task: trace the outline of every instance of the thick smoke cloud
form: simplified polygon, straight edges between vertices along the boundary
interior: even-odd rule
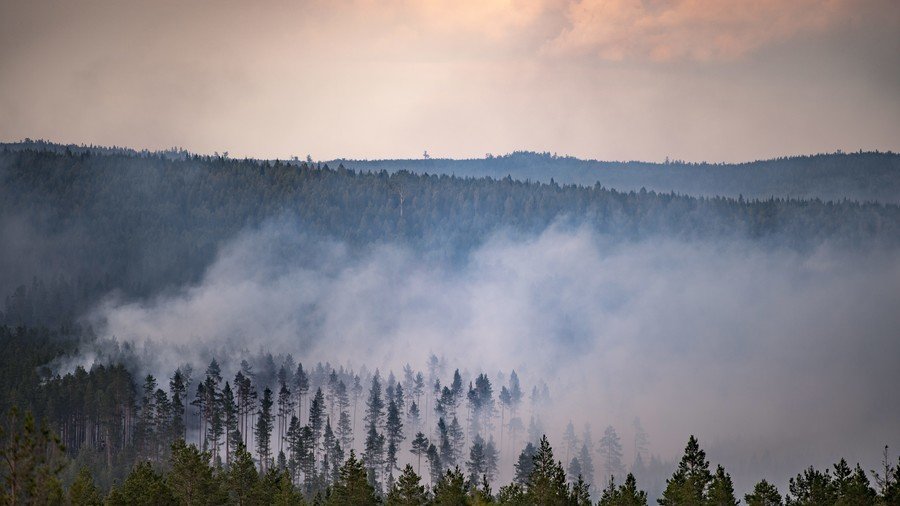
[[[90,318],[102,334],[145,351],[150,371],[167,377],[178,364],[192,361],[200,369],[212,353],[227,363],[245,350],[292,353],[297,360],[399,370],[406,362],[421,370],[432,353],[471,375],[483,370],[493,378],[516,368],[526,388],[546,380],[553,400],[542,415],[549,431],[558,435],[570,418],[578,428],[589,422],[597,435],[609,423],[622,433],[627,463],[631,461],[630,420],[639,415],[651,437],[651,453],[677,458],[689,434],[698,434],[713,460],[730,468],[740,492],[762,476],[781,483],[808,464],[827,465],[840,456],[874,467],[883,444],[900,445],[896,422],[900,417],[895,387],[899,382],[900,258],[895,251],[851,252],[825,246],[803,253],[742,241],[692,243],[659,237],[636,242],[615,241],[586,229],[553,226],[534,238],[499,234],[469,254],[462,264],[447,264],[437,255],[387,243],[361,251],[304,234],[299,226],[281,220],[244,234],[223,249],[200,283],[147,301],[106,300]]]

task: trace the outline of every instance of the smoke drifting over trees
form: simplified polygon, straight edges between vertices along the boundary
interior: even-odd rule
[[[556,494],[558,477],[577,496],[579,474],[593,498],[639,495],[633,480],[654,499],[678,494],[771,496],[761,477],[787,493],[789,480],[808,465],[829,466],[843,457],[873,468],[885,443],[898,448],[900,406],[891,401],[897,371],[900,286],[900,208],[879,203],[699,198],[662,193],[437,175],[358,173],[344,168],[164,154],[29,151],[16,148],[0,154],[4,198],[1,220],[11,240],[4,243],[4,343],[36,343],[26,373],[8,371],[12,393],[1,404],[27,406],[52,424],[74,456],[84,446],[88,464],[108,470],[137,456],[167,470],[195,457],[187,447],[169,447],[181,437],[226,467],[232,495],[241,493],[254,464],[263,474],[280,469],[308,495],[333,482],[335,495],[368,494],[356,475],[374,472],[374,493],[417,494],[416,474],[436,493],[453,495],[459,480],[499,487],[515,480],[524,488],[501,493]],[[102,410],[58,402],[86,383],[111,391]],[[697,433],[714,465],[697,449],[684,441]],[[665,478],[703,485],[698,489],[667,487]]]

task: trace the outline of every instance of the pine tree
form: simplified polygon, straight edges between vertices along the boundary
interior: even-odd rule
[[[304,506],[306,502],[301,494],[294,487],[290,477],[287,473],[283,472],[279,474],[277,481],[277,486],[272,497],[271,504],[274,506]]]
[[[297,397],[298,414],[298,418],[302,420],[302,415],[303,397],[308,393],[310,386],[309,377],[303,368],[302,363],[297,365],[297,369],[294,376],[294,392]]]
[[[499,452],[494,442],[493,435],[488,440],[484,447],[485,465],[485,478],[488,483],[493,483],[494,479],[497,475],[499,468]]]
[[[166,393],[161,389],[157,389],[154,395],[154,404],[155,410],[153,422],[155,438],[152,442],[154,461],[158,462],[163,458],[162,455],[165,451],[167,445],[171,444],[171,404]]]
[[[537,453],[537,448],[529,441],[523,449],[518,457],[517,461],[514,466],[515,470],[514,483],[524,486],[528,481],[528,479],[534,467],[534,458]]]
[[[326,415],[326,409],[324,395],[321,388],[317,388],[316,392],[310,405],[309,414],[309,426],[312,431],[314,455],[317,459],[319,442],[323,432]]]
[[[382,398],[382,392],[379,374],[377,370],[372,380],[372,384],[367,402],[367,411],[366,415],[367,431],[365,443],[365,450],[362,457],[363,462],[375,481],[378,482],[378,472],[384,467],[385,438],[383,434],[379,433],[379,429],[382,425],[384,416],[384,402]]]
[[[632,424],[634,431],[634,461],[637,462],[638,458],[646,460],[649,446],[649,439],[647,434],[643,427],[639,418],[635,417]]]
[[[348,449],[352,447],[354,439],[352,429],[352,423],[349,414],[345,411],[341,411],[338,422],[337,431],[338,438],[343,448]]]
[[[184,441],[179,439],[172,445],[170,460],[170,471],[167,477],[167,483],[173,494],[180,504],[195,505],[212,505],[224,503],[226,499],[213,472],[213,468],[210,466],[211,456],[208,452],[201,452],[193,445],[186,445]]]
[[[599,443],[599,452],[601,457],[604,470],[604,480],[609,479],[610,475],[621,479],[625,470],[622,461],[622,449],[619,437],[615,430],[611,425],[605,429],[604,434]]]
[[[837,493],[830,472],[827,470],[823,473],[810,466],[804,472],[789,480],[789,494],[786,498],[786,504],[792,506],[809,506],[823,504],[832,504],[837,501]]]
[[[568,462],[570,458],[576,454],[578,447],[579,441],[574,429],[574,425],[570,419],[563,434],[563,440],[566,453],[564,461]]]
[[[445,467],[441,460],[439,451],[434,444],[430,444],[426,453],[429,466],[429,473],[430,481],[432,485],[436,484],[440,479]]]
[[[595,475],[593,463],[590,450],[586,441],[582,446],[578,458],[579,463],[581,468],[581,472],[583,476],[588,483],[590,489],[595,479]]]
[[[167,484],[163,476],[155,471],[149,462],[144,461],[136,464],[134,468],[125,480],[120,489],[116,489],[107,497],[106,504],[113,506],[177,506],[178,501]]]
[[[561,463],[554,460],[553,451],[546,436],[542,436],[538,450],[533,459],[533,468],[525,484],[527,497],[531,503],[550,506],[566,504],[569,496],[566,481],[565,472]]]
[[[428,498],[424,486],[420,484],[421,478],[413,469],[411,465],[407,464],[396,482],[389,492],[386,498],[386,504],[389,506],[420,506],[428,503]]]
[[[243,444],[240,444],[235,450],[235,455],[232,463],[225,476],[226,486],[233,503],[239,506],[244,506],[255,504],[254,497],[254,491],[259,480],[259,474],[253,461],[252,457]]]
[[[859,504],[870,504],[874,503],[877,496],[875,490],[871,488],[870,483],[865,473],[857,463],[855,470],[851,470],[845,459],[841,459],[838,463],[834,465],[834,483],[838,504],[844,504],[848,505]]]
[[[279,391],[277,398],[277,433],[278,447],[279,453],[283,451],[284,438],[290,418],[293,413],[293,397],[285,382],[281,381]],[[279,376],[287,376],[284,367],[281,367]]]
[[[68,493],[68,504],[71,506],[101,506],[102,504],[100,493],[95,484],[92,476],[89,470],[86,466],[81,466],[75,480],[69,488]]]
[[[667,485],[658,503],[664,506],[673,506],[687,504],[703,504],[707,487],[713,478],[709,470],[709,463],[706,459],[705,453],[700,447],[696,438],[692,435],[690,437],[683,456],[676,471],[671,478],[666,481]]]
[[[709,486],[706,499],[705,504],[709,506],[738,506],[739,502],[735,497],[732,481],[730,475],[726,473],[723,467],[719,465],[715,474]]]
[[[223,420],[223,426],[225,434],[225,460],[226,464],[230,464],[232,456],[233,450],[242,439],[238,427],[238,408],[231,387],[227,381],[223,388],[220,396],[221,402],[221,409]]]
[[[777,488],[763,479],[755,485],[752,492],[743,496],[747,506],[782,506],[783,503],[782,498]]]
[[[138,447],[142,456],[149,459],[154,457],[154,451],[156,443],[156,436],[155,432],[156,424],[156,398],[155,393],[157,388],[155,378],[148,374],[144,380],[141,399],[141,409],[138,421],[137,433],[138,437]]]
[[[273,425],[271,410],[273,404],[271,391],[268,387],[264,390],[257,416],[257,421],[254,434],[256,439],[256,448],[260,463],[260,469],[264,474],[269,468],[271,463],[272,453],[270,444]]]
[[[573,482],[568,504],[571,506],[593,506],[590,497],[589,484],[584,481],[583,477],[579,474]]]
[[[481,436],[476,434],[470,449],[469,458],[466,465],[469,475],[469,482],[476,483],[480,481],[482,476],[486,475],[486,461],[484,448],[485,444]]]
[[[437,482],[433,490],[434,496],[432,504],[436,506],[453,506],[466,505],[468,492],[466,482],[459,467],[455,467],[452,470],[448,469]]]
[[[366,469],[363,463],[356,459],[355,453],[351,450],[349,457],[340,469],[339,478],[333,487],[332,493],[328,500],[329,505],[339,506],[350,505],[360,506],[377,505],[379,502],[374,489],[369,482]]]
[[[429,446],[429,442],[425,435],[422,432],[418,432],[412,441],[411,446],[411,453],[417,457],[417,473],[420,472],[421,462],[422,456],[426,454]]]
[[[570,461],[566,471],[567,473],[567,477],[569,482],[573,483],[578,480],[579,477],[583,478],[583,474],[582,467],[577,457],[573,457]]]
[[[206,410],[205,406],[206,398],[205,386],[201,381],[197,387],[194,399],[192,400],[191,405],[196,408],[196,418],[198,421],[198,444],[202,447],[200,448],[206,450],[206,443],[205,418],[204,414]]]
[[[602,492],[598,506],[647,506],[647,494],[643,491],[637,490],[636,480],[633,474],[629,473],[625,480],[625,484],[617,487],[613,478]],[[698,504],[700,503],[679,503],[685,505]]]
[[[400,415],[401,411],[395,399],[390,399],[388,404],[385,431],[387,446],[386,463],[387,471],[389,472],[397,467],[397,453],[403,440],[403,424]],[[398,390],[401,385],[397,385]]]
[[[179,438],[186,439],[185,410],[186,388],[184,377],[180,369],[177,369],[170,380],[169,387],[170,391],[172,420],[171,424],[172,440]]]

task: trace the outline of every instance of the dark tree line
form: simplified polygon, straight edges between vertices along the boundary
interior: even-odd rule
[[[303,233],[340,240],[355,250],[392,240],[415,248],[441,252],[456,261],[499,229],[522,234],[538,233],[557,222],[588,226],[616,240],[629,240],[661,234],[685,238],[741,237],[805,249],[826,240],[858,248],[884,242],[895,245],[900,233],[900,206],[842,201],[692,197],[644,190],[618,191],[596,184],[581,186],[516,180],[421,174],[404,171],[361,172],[316,163],[244,160],[165,153],[53,149],[43,144],[30,149],[8,146],[0,150],[0,228],[8,239],[0,245],[0,293],[0,324],[33,326],[69,324],[113,290],[125,297],[148,297],[163,290],[198,280],[221,247],[241,231],[275,219],[290,219]]]
[[[542,431],[539,411],[528,419],[529,430],[518,429],[526,410],[524,388],[514,371],[503,382],[496,396],[496,381],[481,373],[466,378],[433,356],[422,372],[406,365],[401,377],[319,363],[307,368],[287,355],[248,356],[226,377],[225,368],[213,359],[200,374],[183,365],[164,380],[150,375],[135,379],[123,365],[96,365],[88,370],[76,366],[73,372],[59,376],[39,367],[50,357],[59,360],[71,356],[85,337],[4,329],[3,343],[22,355],[3,357],[0,369],[37,371],[14,385],[32,395],[25,399],[7,390],[1,399],[10,409],[3,425],[0,470],[5,497],[86,504],[173,504],[177,503],[302,504],[305,500],[344,505],[348,497],[363,504],[379,501],[396,504],[562,504],[641,505],[658,496],[660,505],[718,505],[739,503],[731,478],[723,466],[711,466],[697,440],[691,436],[675,471],[649,454],[649,438],[635,419],[634,463],[627,469],[622,441],[612,426],[595,442],[588,425],[579,434],[570,422],[561,438],[560,452],[555,454]],[[764,479],[742,497],[749,505],[898,504],[900,473],[885,451],[882,469],[867,472],[842,460],[826,471],[810,467],[791,479],[787,490],[780,491]],[[655,479],[653,472],[669,476],[659,493],[637,487]],[[539,381],[529,399],[532,409],[544,402],[549,393]],[[501,476],[513,477],[504,485]]]

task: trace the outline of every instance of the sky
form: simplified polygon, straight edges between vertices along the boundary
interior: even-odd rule
[[[162,149],[176,146],[199,152],[268,158],[312,155],[315,159],[421,157],[425,149],[434,157],[469,158],[524,149],[608,160],[740,161],[817,152],[900,149],[900,3],[893,0],[380,0],[219,2],[0,1],[0,141],[44,138],[52,141]]]

